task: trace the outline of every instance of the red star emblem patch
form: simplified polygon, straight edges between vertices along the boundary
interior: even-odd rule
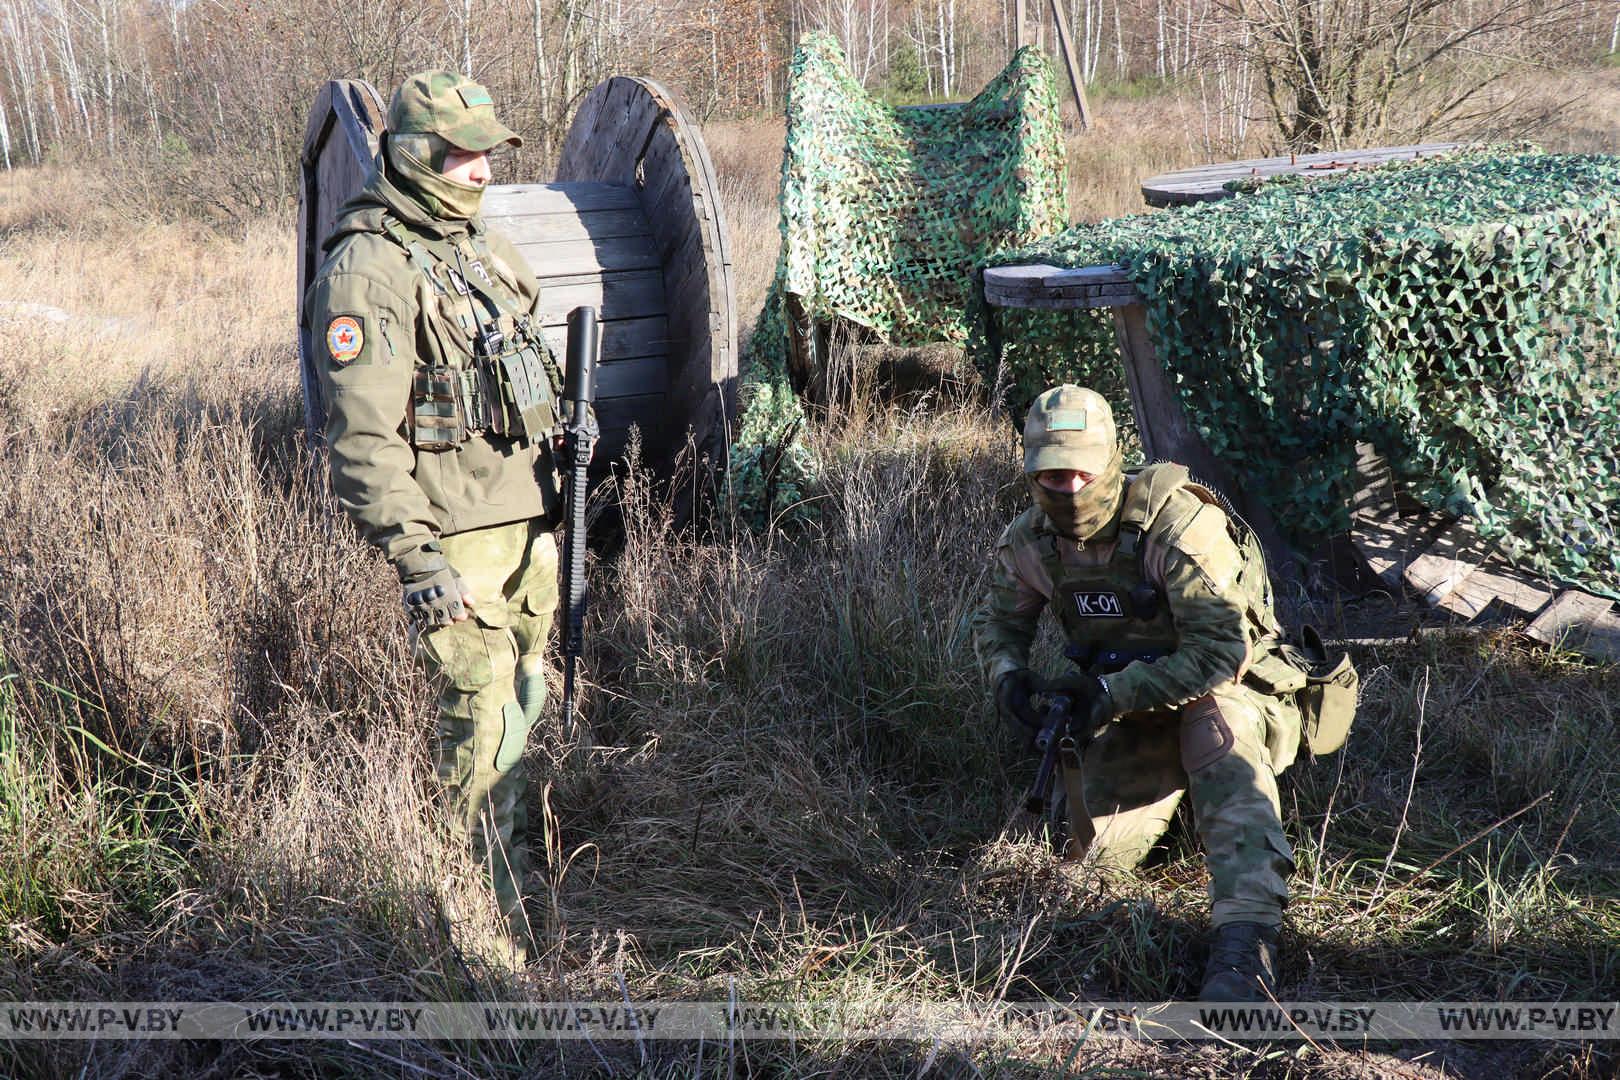
[[[330,356],[335,363],[345,364],[350,362],[360,355],[364,342],[364,335],[360,321],[352,316],[335,316],[330,322],[326,332],[326,338]]]

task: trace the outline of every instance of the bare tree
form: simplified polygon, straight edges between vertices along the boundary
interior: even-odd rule
[[[1257,67],[1269,110],[1287,147],[1308,152],[1381,139],[1394,129],[1419,137],[1460,121],[1513,64],[1530,63],[1553,27],[1567,16],[1570,5],[1542,0],[1219,0],[1228,20],[1227,35],[1241,35]],[[1406,107],[1405,115],[1396,118],[1396,105]]]

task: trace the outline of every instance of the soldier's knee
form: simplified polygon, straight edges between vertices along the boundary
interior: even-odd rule
[[[1182,708],[1181,714],[1180,737],[1181,759],[1184,770],[1190,775],[1235,755],[1247,761],[1256,762],[1263,758],[1269,762],[1270,754],[1267,750],[1267,721],[1264,714],[1240,687],[1232,691],[1217,691],[1197,699]]]
[[[1183,709],[1180,730],[1180,747],[1182,766],[1190,776],[1220,761],[1229,755],[1236,744],[1236,736],[1232,725],[1215,695],[1207,695],[1190,703]]]

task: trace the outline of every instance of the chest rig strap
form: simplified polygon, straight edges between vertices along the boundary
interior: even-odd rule
[[[410,261],[428,280],[439,297],[450,293],[438,271],[439,267],[474,308],[472,335],[473,366],[418,365],[413,381],[413,440],[419,449],[448,449],[483,431],[506,437],[538,441],[555,425],[563,377],[554,357],[527,315],[498,290],[459,269],[459,249],[450,243],[410,235],[401,222],[390,218],[383,229],[405,251]],[[493,252],[480,251],[480,262],[496,262]],[[504,315],[514,332],[506,333],[499,324]]]

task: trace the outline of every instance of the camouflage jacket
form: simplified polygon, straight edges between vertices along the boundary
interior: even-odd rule
[[[1060,536],[1036,506],[1025,511],[1003,531],[995,551],[987,597],[972,619],[978,657],[992,685],[1007,671],[1027,666],[1041,611],[1053,606],[1070,644],[1114,639],[1165,653],[1157,662],[1134,661],[1106,678],[1118,713],[1179,707],[1224,683],[1240,680],[1251,662],[1267,652],[1281,634],[1270,607],[1269,585],[1258,591],[1253,583],[1256,573],[1263,580],[1263,558],[1240,547],[1229,529],[1227,513],[1204,498],[1179,465],[1152,466],[1129,481],[1122,513],[1096,536],[1082,543]],[[1157,614],[1141,619],[1118,600],[1144,581],[1157,592]],[[1122,558],[1122,520],[1134,505],[1142,525],[1137,550]],[[1157,487],[1151,507],[1142,505],[1145,491]]]
[[[464,368],[473,362],[474,312],[465,289],[452,288],[442,264],[434,282],[390,233],[465,251],[467,259],[489,269],[488,281],[518,312],[535,313],[540,286],[519,252],[503,237],[488,230],[478,218],[459,222],[434,217],[390,182],[379,167],[361,192],[341,208],[327,256],[306,294],[305,319],[328,407],[326,434],[335,495],[367,539],[393,558],[436,535],[452,534],[556,513],[559,501],[556,473],[546,441],[502,437],[484,431],[450,448],[422,449],[413,437],[412,413],[419,412],[415,376],[424,364]]]

